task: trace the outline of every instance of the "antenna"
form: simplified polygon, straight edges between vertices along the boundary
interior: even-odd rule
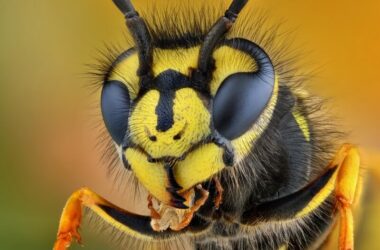
[[[131,33],[136,45],[139,59],[139,67],[137,73],[142,83],[146,80],[150,80],[152,76],[152,68],[153,57],[152,53],[153,49],[152,43],[152,39],[147,26],[143,19],[139,15],[139,14],[135,9],[133,5],[130,0],[113,0],[114,3],[123,14],[126,19],[126,24],[128,28]]]
[[[248,0],[233,0],[230,6],[225,13],[224,16],[220,17],[210,30],[206,36],[203,44],[200,50],[200,53],[198,61],[198,67],[194,73],[195,78],[199,77],[202,79],[209,76],[208,72],[211,70],[214,64],[212,57],[214,50],[218,43],[222,38],[230,29],[236,20],[239,14],[246,4],[247,4]]]

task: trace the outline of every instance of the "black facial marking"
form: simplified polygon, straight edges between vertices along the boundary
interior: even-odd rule
[[[168,130],[172,127],[174,123],[174,120],[173,115],[174,117],[173,108],[173,100],[175,96],[175,94],[173,90],[168,90],[170,91],[160,92],[160,97],[159,102],[156,108],[156,113],[158,118],[157,127],[156,126],[157,131],[164,132]]]
[[[178,134],[174,136],[173,139],[174,140],[180,140],[181,138],[181,134]]]
[[[166,188],[166,189],[171,195],[171,199],[170,201],[171,205],[177,208],[182,209],[186,209],[189,207],[184,204],[184,202],[187,200],[177,193],[178,191],[182,190],[182,188],[178,183],[175,178],[173,170],[173,164],[167,163],[165,164],[165,168],[169,182],[169,187]]]
[[[154,89],[158,90],[160,93],[160,97],[159,102],[156,108],[156,113],[158,118],[157,127],[156,126],[157,131],[164,132],[168,130],[173,126],[174,122],[173,103],[175,96],[175,91],[182,88],[189,87],[192,85],[189,79],[184,75],[176,71],[172,70],[168,70],[163,72],[155,78],[152,85]]]
[[[157,137],[153,135],[148,137],[150,141],[151,140],[152,142],[156,142],[157,141]]]
[[[131,167],[127,159],[126,160],[125,154],[122,154],[122,159],[123,165],[127,170],[131,170]]]

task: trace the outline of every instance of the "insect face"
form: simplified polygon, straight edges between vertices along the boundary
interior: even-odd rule
[[[172,204],[173,197],[167,192],[173,185],[179,187],[179,191],[184,191],[208,179],[225,167],[234,165],[246,156],[246,145],[251,145],[269,121],[276,98],[277,91],[273,68],[269,58],[256,44],[245,40],[236,39],[226,42],[214,51],[215,65],[209,81],[194,79],[193,73],[199,59],[200,45],[191,48],[159,49],[153,49],[152,78],[142,86],[141,81],[136,74],[139,67],[136,51],[129,50],[121,55],[115,63],[109,78],[105,83],[102,94],[102,110],[105,123],[113,139],[123,152],[127,164],[150,192],[161,201]],[[168,177],[167,168],[171,169],[173,177]]]
[[[333,224],[337,207],[341,215],[340,249],[353,249],[352,207],[359,175],[359,158],[357,150],[351,145],[345,144],[329,164],[334,143],[329,141],[336,130],[323,125],[324,121],[315,116],[320,104],[314,102],[296,86],[291,85],[295,78],[287,76],[288,69],[276,58],[276,71],[269,56],[254,40],[267,45],[273,39],[256,39],[250,34],[230,32],[230,39],[226,35],[248,0],[233,0],[226,12],[212,26],[208,22],[203,32],[197,20],[203,15],[196,15],[189,24],[196,23],[190,31],[171,29],[175,35],[167,36],[167,22],[173,22],[171,13],[165,14],[170,18],[164,22],[155,12],[150,25],[146,24],[128,0],[113,0],[124,15],[134,43],[116,58],[105,73],[102,86],[101,107],[104,122],[122,158],[125,167],[133,173],[148,192],[148,205],[150,216],[138,215],[120,208],[109,202],[87,188],[80,189],[71,196],[62,214],[55,250],[65,249],[74,237],[80,240],[78,229],[82,205],[88,207],[105,220],[128,236],[151,243],[164,243],[184,234],[193,237],[196,249],[220,249],[213,244],[223,240],[229,249],[282,249],[286,248],[307,249],[322,241]],[[244,26],[252,26],[249,17]],[[271,51],[271,55],[284,55]]]
[[[153,83],[156,87],[148,91],[139,101],[132,112],[130,119],[130,138],[132,142],[140,146],[146,153],[150,157],[154,159],[167,158],[179,158],[185,154],[193,146],[205,139],[210,133],[210,114],[207,108],[207,102],[203,102],[201,94],[191,88],[191,83],[184,75],[172,70],[167,70],[158,76]]]

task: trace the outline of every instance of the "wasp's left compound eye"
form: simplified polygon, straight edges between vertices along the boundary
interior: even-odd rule
[[[105,84],[102,91],[101,98],[101,107],[103,119],[105,123],[106,127],[112,138],[119,146],[122,143],[128,127],[128,120],[130,105],[130,99],[128,90],[126,86],[122,83],[118,81],[110,81]]]
[[[213,121],[215,128],[221,135],[230,140],[238,138],[251,128],[266,108],[273,94],[275,85],[275,71],[272,63],[265,51],[256,44],[247,40],[241,39],[231,40],[232,45],[235,45],[239,49],[252,56],[257,64],[257,71],[245,73],[235,73],[226,78],[221,84],[214,98],[213,111]]]
[[[237,73],[230,76],[224,80],[214,99],[213,112],[213,119],[215,128],[221,135],[230,140],[235,139],[247,131],[259,117],[267,105],[273,93],[274,83],[273,75],[264,76],[264,74],[256,73]]]

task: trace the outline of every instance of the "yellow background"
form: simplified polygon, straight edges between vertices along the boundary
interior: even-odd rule
[[[117,191],[118,187],[106,174],[105,164],[101,162],[101,153],[95,147],[99,130],[99,116],[97,118],[98,92],[91,96],[93,88],[89,87],[90,81],[84,74],[87,70],[86,63],[92,64],[105,43],[122,43],[125,30],[123,19],[110,0],[66,0],[62,1],[36,0],[11,1],[0,0],[0,187],[0,249],[50,249],[55,236],[59,215],[66,199],[72,191],[82,186],[88,186],[121,205],[130,209],[136,209],[128,191],[123,193]],[[362,149],[364,160],[363,168],[376,167],[380,162],[379,110],[380,86],[379,82],[380,64],[380,1],[326,0],[315,1],[307,0],[253,0],[249,3],[267,12],[272,22],[284,22],[285,30],[296,30],[292,34],[296,47],[305,51],[304,56],[311,65],[304,65],[305,70],[318,68],[310,89],[315,93],[330,99],[331,113],[338,117],[343,130],[351,132],[348,141],[359,145]],[[359,234],[358,249],[380,249],[379,239],[380,231],[376,226],[380,221],[379,217],[364,220],[364,225]],[[107,239],[86,223],[83,229],[87,249],[111,249]],[[379,203],[369,200],[364,203],[368,210],[363,215],[379,213]],[[72,249],[83,249],[75,245]],[[185,0],[184,5],[193,2]]]

